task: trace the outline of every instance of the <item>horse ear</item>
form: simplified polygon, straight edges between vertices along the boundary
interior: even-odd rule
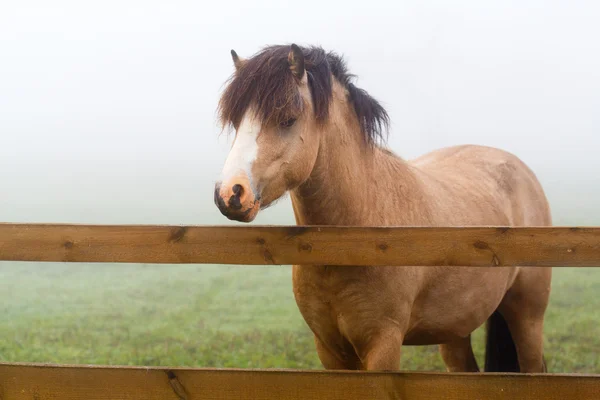
[[[235,51],[235,50],[231,49],[231,54],[236,70],[239,70],[242,66],[245,60],[241,59]]]
[[[292,43],[290,51],[288,55],[288,61],[292,72],[295,77],[300,80],[304,77],[305,69],[304,59],[304,55],[300,47]]]

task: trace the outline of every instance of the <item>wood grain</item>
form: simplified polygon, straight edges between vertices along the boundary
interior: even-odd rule
[[[282,399],[342,399],[346,400],[365,399],[455,400],[464,399],[507,400],[520,399],[563,400],[567,399],[588,400],[600,398],[600,376],[542,374],[538,375],[415,373],[380,373],[313,371],[183,369],[124,367],[72,366],[10,364],[0,364],[0,400],[49,400],[53,399],[68,400],[79,399],[94,400],[123,399],[165,400]]]
[[[418,227],[345,227],[259,226],[157,226],[17,224],[0,224],[0,260],[25,261],[152,263],[196,263],[258,265],[265,264],[387,265],[408,266],[511,266],[515,265],[593,267],[600,266],[600,228],[540,227],[505,228],[501,227],[446,227],[440,228]]]

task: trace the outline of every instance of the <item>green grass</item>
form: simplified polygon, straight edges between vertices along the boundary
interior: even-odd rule
[[[27,263],[0,263],[0,361],[136,365],[261,368],[322,368],[315,352],[311,334],[297,310],[291,287],[291,269],[287,267],[259,266],[253,267],[184,265],[174,266],[146,265]],[[550,371],[600,373],[600,336],[597,329],[600,324],[600,269],[555,268],[553,291],[546,324],[546,355]],[[409,370],[444,370],[436,347],[404,347],[402,367]],[[474,347],[481,366],[483,356],[483,331],[475,333]]]

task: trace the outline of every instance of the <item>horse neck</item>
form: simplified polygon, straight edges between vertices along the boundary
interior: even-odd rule
[[[382,225],[390,212],[385,212],[380,195],[397,203],[388,205],[395,207],[394,216],[402,212],[402,206],[407,203],[402,200],[406,193],[414,193],[411,187],[416,185],[416,179],[407,163],[384,150],[371,147],[364,142],[357,119],[347,103],[332,106],[334,112],[330,114],[330,121],[321,133],[319,153],[309,179],[291,192],[292,203],[297,223],[301,225]]]

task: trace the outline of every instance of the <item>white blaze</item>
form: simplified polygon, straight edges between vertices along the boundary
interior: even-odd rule
[[[253,113],[249,112],[243,118],[237,131],[235,140],[226,160],[221,173],[220,182],[228,181],[238,175],[245,173],[252,185],[253,183],[251,173],[252,166],[257,157],[258,149],[257,138],[259,134],[261,127],[260,123]]]

